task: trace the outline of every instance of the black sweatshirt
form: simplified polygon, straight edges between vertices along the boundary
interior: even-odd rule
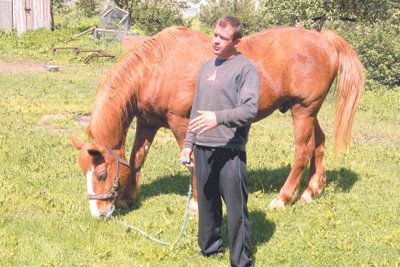
[[[200,71],[197,83],[197,87],[191,111],[190,120],[198,115],[197,110],[210,111],[215,112],[218,126],[199,135],[197,135],[188,129],[184,144],[184,148],[191,148],[194,144],[203,146],[233,148],[245,151],[250,125],[256,116],[257,112],[260,89],[260,84],[257,71],[253,64],[243,55],[239,53],[232,58],[226,60],[212,59],[205,62]]]

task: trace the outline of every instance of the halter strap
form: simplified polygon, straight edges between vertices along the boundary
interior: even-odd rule
[[[119,165],[120,163],[128,167],[129,167],[129,162],[121,158],[115,154],[112,150],[112,149],[107,146],[105,146],[110,155],[115,159],[117,163],[116,170],[116,175],[114,179],[114,183],[113,186],[108,193],[104,194],[88,194],[89,201],[90,200],[110,200],[108,199],[114,200],[118,195],[117,188],[118,190],[119,184]]]
[[[126,160],[121,158],[113,152],[113,150],[107,146],[105,146],[110,155],[118,162],[123,164],[127,166],[128,168],[129,166],[129,162]]]

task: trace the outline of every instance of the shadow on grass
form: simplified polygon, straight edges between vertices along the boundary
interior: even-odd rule
[[[120,209],[116,212],[120,215],[124,215],[136,209],[140,208],[142,202],[151,197],[166,194],[170,194],[187,195],[188,191],[190,178],[189,175],[183,175],[165,176],[160,178],[149,184],[143,185],[139,196],[131,209]],[[286,177],[290,170],[290,166],[272,170],[264,169],[252,170],[248,172],[248,186],[250,194],[261,190],[266,193],[274,191],[279,191],[286,180]],[[258,246],[269,241],[275,232],[276,227],[275,223],[267,219],[266,213],[260,210],[250,211],[250,217],[252,228],[252,234],[251,238],[253,245],[254,258],[256,255]],[[338,170],[327,171],[327,175],[328,183],[335,187],[335,191],[349,192],[358,179],[357,174],[350,170],[342,168]],[[223,233],[224,243],[227,244],[226,216],[224,216],[223,229]],[[306,177],[308,177],[307,171],[303,176],[301,190],[303,190],[306,184]]]
[[[118,210],[118,214],[123,215],[141,207],[141,203],[147,199],[159,195],[169,194],[188,195],[190,176],[189,172],[187,175],[163,176],[149,184],[143,185],[137,199],[131,208],[132,209],[122,209]],[[264,169],[252,170],[248,172],[248,189],[250,194],[252,193],[261,191],[265,193],[278,192],[286,181],[286,178],[290,171],[290,166],[270,170]],[[338,170],[331,170],[327,171],[328,185],[334,186],[334,192],[349,192],[358,179],[357,174],[348,169],[342,168]],[[275,227],[272,222],[265,221],[265,215],[258,211],[253,211],[250,216],[255,217],[251,220],[265,225],[256,225],[255,228],[265,229],[266,232],[254,237],[256,241],[255,244],[264,242],[270,239],[274,231]],[[303,191],[306,185],[308,174],[308,170],[304,173],[300,187],[300,191]],[[258,236],[262,237],[262,240],[257,240]],[[257,220],[263,216],[264,220]]]
[[[328,183],[329,184],[335,185],[335,191],[340,191],[349,192],[354,185],[357,181],[358,179],[358,175],[354,172],[348,169],[342,168],[339,170],[327,171]]]
[[[251,238],[253,246],[253,250],[258,248],[257,247],[257,246],[268,242],[272,237],[275,231],[276,227],[275,223],[271,221],[266,218],[267,216],[265,212],[258,210],[254,211],[250,211],[251,231]]]
[[[276,227],[275,223],[267,219],[266,213],[260,210],[256,210],[251,212],[250,210],[249,215],[251,223],[251,240],[253,248],[254,257],[256,257],[257,250],[258,246],[268,242],[272,237],[275,231]],[[226,213],[223,218],[222,229],[221,228],[222,233],[223,243],[225,247],[228,247],[228,243],[227,222]]]
[[[187,195],[189,187],[190,173],[186,175],[163,176],[149,184],[143,185],[140,192],[133,209],[139,208],[141,205],[140,203],[148,198],[155,196],[166,194],[170,194]],[[265,193],[275,192],[279,192],[279,191],[285,182],[290,170],[290,166],[279,168],[273,170],[265,169],[252,170],[248,172],[248,188],[250,193],[261,191]],[[358,178],[357,174],[348,169],[342,168],[338,170],[328,170],[327,173],[328,184],[334,185],[336,191],[349,192],[356,182],[357,182]],[[304,189],[307,181],[308,171],[305,171],[302,179],[300,191]]]
[[[141,203],[147,199],[159,195],[170,194],[187,195],[189,190],[189,186],[190,176],[189,171],[186,176],[182,175],[164,176],[149,184],[142,185],[137,197],[134,203],[130,209],[119,209],[118,214],[124,215],[124,214],[128,213],[133,210],[141,208]]]
[[[273,192],[279,192],[279,191],[285,182],[288,175],[292,167],[288,166],[272,170],[266,169],[260,169],[253,171],[248,171],[248,186],[250,192],[254,192],[261,191],[266,193]],[[348,169],[342,168],[338,170],[327,170],[326,172],[328,185],[335,185],[335,191],[340,191],[349,192],[354,185],[358,179],[358,175],[354,172]],[[301,191],[305,189],[309,174],[307,169],[304,173],[301,182],[300,189]]]

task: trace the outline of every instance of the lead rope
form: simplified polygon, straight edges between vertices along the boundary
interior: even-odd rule
[[[190,173],[189,190],[187,195],[186,212],[185,210],[184,220],[179,236],[176,240],[172,245],[174,246],[180,241],[183,236],[185,229],[186,229],[189,215],[189,209],[190,201],[192,194],[192,190],[193,170],[193,166],[191,166],[190,169]],[[122,221],[118,220],[118,222],[128,230],[134,230],[138,232],[150,240],[154,242],[163,245],[168,246],[171,244],[168,242],[166,242],[158,239],[152,236],[143,230],[137,227],[131,225],[124,221]]]

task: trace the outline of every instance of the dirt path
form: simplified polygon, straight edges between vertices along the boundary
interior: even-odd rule
[[[47,65],[43,62],[32,61],[30,62],[1,62],[0,60],[0,73],[8,72],[9,73],[33,72],[45,72],[46,70],[44,66]]]

